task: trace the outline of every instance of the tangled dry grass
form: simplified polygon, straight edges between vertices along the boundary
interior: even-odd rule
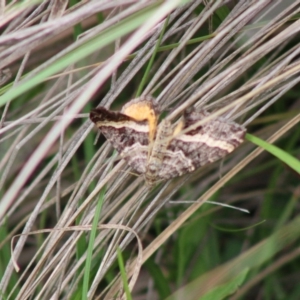
[[[1,296],[5,299],[97,299],[130,298],[130,292],[134,299],[196,299],[209,295],[219,300],[231,295],[232,299],[255,299],[291,294],[297,299],[299,292],[295,287],[300,271],[294,267],[299,251],[296,242],[300,235],[297,201],[299,197],[298,135],[299,109],[299,23],[300,1],[199,1],[82,1],[72,5],[67,1],[0,2],[0,71],[2,116],[0,126],[1,246]],[[203,107],[215,116],[222,116],[244,125],[248,130],[245,143],[221,162],[208,165],[192,173],[158,185],[149,191],[144,185],[143,178],[134,174],[102,136],[94,146],[96,131],[88,118],[89,111],[98,105],[118,109],[129,100],[140,95],[153,95],[166,113],[162,116],[175,122],[189,106]],[[246,208],[250,214],[234,209],[230,205]],[[285,151],[277,152],[271,146],[275,143]],[[221,203],[215,207],[208,200]],[[273,158],[266,150],[278,156]],[[268,142],[264,145],[257,137]]]

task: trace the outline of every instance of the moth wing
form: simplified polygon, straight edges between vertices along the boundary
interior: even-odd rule
[[[113,112],[103,107],[99,107],[91,111],[90,118],[97,126],[106,138],[118,152],[135,171],[139,173],[145,173],[146,169],[148,150],[148,146],[149,126],[147,121],[137,121],[133,118],[119,112]]]
[[[164,159],[165,166],[163,166],[159,175],[168,179],[191,172],[200,167],[218,160],[222,158],[239,146],[243,142],[246,131],[244,127],[234,122],[228,120],[222,117],[218,117],[210,120],[207,122],[183,134],[176,135],[170,142]],[[186,129],[198,122],[207,118],[210,114],[203,110],[198,111],[193,107],[185,112],[184,117],[180,126],[182,130]],[[170,174],[166,174],[168,169]]]
[[[167,150],[165,153],[161,166],[161,167],[157,175],[157,181],[166,180],[180,176],[193,171],[196,170],[194,166],[188,158],[180,150],[176,151]]]

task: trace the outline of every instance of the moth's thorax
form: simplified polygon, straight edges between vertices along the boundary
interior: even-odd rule
[[[147,171],[145,175],[146,182],[155,182],[158,177],[159,177],[159,173],[162,167],[162,162],[168,147],[173,135],[173,130],[172,126],[170,122],[166,120],[162,120],[158,128],[156,133],[156,137],[153,144],[149,150],[149,159],[148,164]]]

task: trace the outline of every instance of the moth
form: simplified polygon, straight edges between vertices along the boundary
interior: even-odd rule
[[[107,139],[133,170],[139,174],[143,174],[147,186],[151,187],[157,183],[163,181],[192,172],[198,168],[222,158],[235,149],[243,142],[246,131],[244,127],[234,122],[221,117],[214,118],[195,128],[189,130],[189,127],[206,118],[210,115],[207,111],[193,107],[186,110],[180,120],[174,124],[164,118],[159,124],[158,122],[160,111],[159,106],[155,99],[149,96],[144,96],[130,101],[122,108],[121,112],[117,112],[109,110],[103,107],[99,107],[90,111],[90,118],[96,125]],[[184,130],[183,134],[180,133]]]

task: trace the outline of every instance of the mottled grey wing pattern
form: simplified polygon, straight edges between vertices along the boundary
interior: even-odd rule
[[[218,117],[210,120],[195,128],[189,130],[189,128],[198,122],[207,118],[210,114],[204,110],[197,110],[193,107],[185,111],[183,120],[176,129],[174,134],[174,127],[169,121],[163,120],[156,131],[158,111],[159,113],[158,105],[151,96],[132,100],[122,108],[122,112],[113,112],[102,107],[92,110],[90,114],[90,118],[99,128],[112,145],[133,169],[139,173],[144,174],[147,185],[151,186],[157,182],[170,179],[191,172],[204,165],[215,161],[225,156],[231,152],[243,142],[246,131],[244,127],[223,117]],[[186,133],[180,134],[180,131],[188,129]],[[150,139],[151,145],[148,144]]]
[[[200,167],[213,162],[222,158],[231,152],[243,142],[246,131],[244,127],[236,123],[221,117],[212,119],[196,128],[191,130],[184,134],[174,137],[171,141],[167,149],[159,175],[160,178],[168,179],[176,177],[193,171]],[[193,107],[185,112],[183,121],[184,123],[182,130],[186,129],[209,116],[210,114],[203,110],[198,111]]]
[[[107,110],[102,106],[91,111],[90,118],[98,127],[105,137],[133,169],[139,173],[146,173],[146,168],[148,152],[148,134],[149,130],[147,121],[137,121],[130,117],[121,113]]]
[[[139,143],[135,143],[135,144],[129,147],[125,148],[121,154],[120,153],[121,156],[129,165],[131,167],[138,173],[141,174],[145,174],[147,170],[148,158],[148,146],[143,146]]]
[[[184,155],[182,151],[178,151],[174,152],[173,151],[167,150],[161,164],[161,167],[158,173],[158,180],[156,181],[166,180],[180,176],[193,171],[195,170],[194,166],[191,161]]]

